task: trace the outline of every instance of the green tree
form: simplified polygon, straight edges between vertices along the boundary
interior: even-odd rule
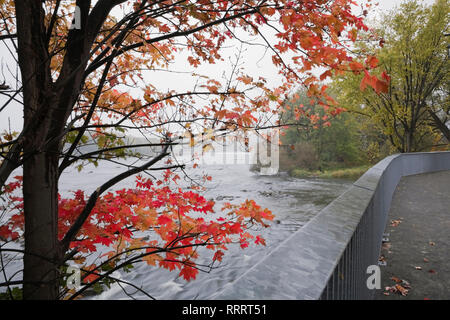
[[[360,136],[356,116],[340,110],[325,111],[323,107],[312,103],[304,92],[299,92],[291,101],[286,103],[286,111],[281,115],[282,123],[296,123],[296,126],[291,126],[285,130],[282,139],[283,144],[289,146],[293,145],[293,150],[287,152],[288,156],[297,160],[297,165],[303,166],[309,169],[316,169],[331,166],[349,166],[361,163],[363,159]]]
[[[376,31],[384,43],[382,47],[372,42],[361,41],[357,50],[374,54],[378,58],[371,58],[374,65],[378,64],[379,70],[386,70],[391,79],[387,93],[378,93],[371,89],[361,90],[367,82],[361,82],[364,72],[357,75],[346,75],[336,80],[333,85],[335,90],[340,93],[337,99],[349,110],[367,117],[370,122],[387,137],[393,149],[399,152],[423,151],[437,146],[448,145],[449,134],[448,129],[449,112],[448,101],[448,83],[449,63],[445,34],[449,24],[449,0],[438,0],[431,6],[420,5],[417,0],[408,0],[385,15],[378,21]]]

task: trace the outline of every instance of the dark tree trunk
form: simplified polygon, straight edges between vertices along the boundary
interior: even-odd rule
[[[40,1],[30,0],[16,1],[16,14],[18,41],[18,55],[23,84],[24,124],[23,135],[23,183],[25,227],[25,247],[23,280],[24,299],[58,299],[58,259],[60,255],[57,232],[58,200],[57,182],[58,172],[58,152],[57,143],[49,143],[49,132],[55,122],[51,115],[57,101],[52,82],[50,71],[50,61],[45,42],[44,12]]]
[[[57,193],[58,159],[55,155],[42,152],[31,156],[24,164],[24,187],[25,237],[24,278],[24,299],[48,299],[52,300],[57,299],[59,291],[59,279],[58,264],[60,259],[57,229],[58,213]]]
[[[18,59],[23,83],[24,127],[21,134],[21,146],[23,153],[23,183],[25,226],[24,285],[24,299],[57,299],[60,284],[59,267],[64,255],[63,246],[58,239],[58,184],[60,147],[67,121],[78,98],[85,75],[85,69],[88,62],[91,48],[96,37],[111,9],[126,0],[99,0],[90,13],[91,0],[77,0],[76,4],[81,10],[81,29],[74,29],[69,32],[66,45],[66,52],[58,79],[54,82],[51,75],[51,57],[48,51],[47,29],[44,22],[45,13],[42,6],[42,1],[32,0],[15,0],[17,29]],[[5,180],[8,175],[0,170],[0,181]]]

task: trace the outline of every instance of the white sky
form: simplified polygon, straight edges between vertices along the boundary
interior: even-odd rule
[[[4,110],[0,115],[0,133],[9,128],[19,131],[22,126],[22,111],[20,105],[13,103]],[[252,73],[257,74],[262,74],[266,77],[274,79],[276,78],[276,73],[271,78],[271,72],[275,72],[275,70],[272,66],[273,71],[271,71],[270,60],[266,63],[262,60],[258,62],[263,54],[264,53],[256,51],[256,54],[252,53],[249,58],[253,62],[253,66],[250,68]],[[372,3],[378,3],[379,5],[373,10],[371,12],[370,16],[375,16],[382,12],[392,9],[396,5],[400,4],[403,1],[395,0],[372,0]],[[1,49],[0,58],[2,62],[9,65],[14,64],[8,52],[2,44]],[[214,66],[215,72],[220,71],[216,75],[220,78],[222,67],[218,66]],[[185,83],[180,75],[176,80],[176,84],[180,85]],[[0,108],[6,100],[4,96],[0,96]],[[166,79],[165,82],[167,86],[173,86],[174,82]],[[426,4],[432,4],[435,0],[423,0],[422,2]],[[8,81],[12,77],[8,77],[8,70],[3,70]],[[356,0],[356,2],[360,4],[366,2],[366,0]],[[270,59],[271,54],[269,53],[266,57]],[[158,83],[162,80],[159,76],[158,78]],[[3,76],[1,76],[0,82],[3,81]],[[157,83],[152,84],[158,87]],[[162,78],[164,75],[162,72],[161,74]]]

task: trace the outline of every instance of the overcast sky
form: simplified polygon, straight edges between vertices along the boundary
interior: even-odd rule
[[[394,8],[397,5],[403,2],[404,1],[396,0],[372,0],[372,3],[378,3],[378,5],[374,11],[376,13],[378,13],[382,11],[387,11]],[[435,0],[418,0],[425,4],[429,5],[433,4]],[[356,0],[356,2],[361,3],[366,2],[366,0],[364,1],[360,0]]]
[[[11,126],[11,129],[19,131],[22,126],[22,111],[19,104],[12,104],[0,114],[0,133]],[[371,2],[380,4],[373,9],[370,16],[378,15],[380,12],[384,12],[391,9],[403,1],[395,0],[379,0]],[[267,64],[260,60],[260,57],[256,57],[252,56],[251,58],[254,64],[253,71],[254,73],[262,74],[267,77],[271,72],[270,62]],[[11,59],[8,54],[3,45],[0,49],[2,62],[7,63],[11,66]],[[432,4],[435,0],[423,0],[423,3],[428,4]],[[0,106],[4,103],[5,99],[4,96],[0,96]],[[366,0],[356,0],[357,3],[366,3]],[[167,81],[168,85],[173,85],[173,82]],[[7,76],[7,84],[10,77]]]

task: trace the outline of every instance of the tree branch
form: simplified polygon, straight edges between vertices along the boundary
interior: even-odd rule
[[[70,243],[75,237],[90,214],[95,205],[98,198],[105,191],[119,182],[129,177],[147,169],[168,155],[167,151],[169,147],[167,144],[160,154],[148,162],[141,166],[129,170],[111,179],[105,183],[92,193],[84,209],[70,228],[64,237],[60,242],[62,246],[64,253],[69,247]]]

